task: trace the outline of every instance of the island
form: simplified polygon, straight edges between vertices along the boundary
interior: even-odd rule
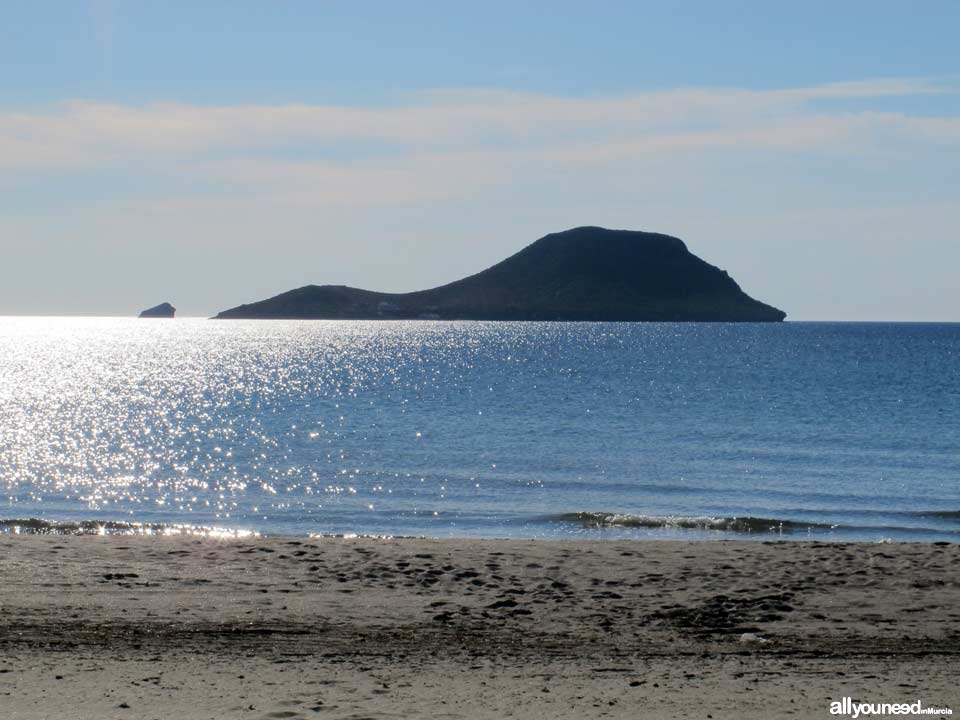
[[[591,227],[580,227],[544,236],[512,256],[479,273],[437,288],[407,293],[383,293],[336,285],[308,285],[267,299],[220,312],[215,319],[401,319],[569,321],[656,321],[779,322],[786,318],[785,312],[749,297],[727,273],[691,254],[682,240],[665,234]]]
[[[176,310],[170,303],[165,302],[140,312],[138,316],[140,318],[174,318]]]

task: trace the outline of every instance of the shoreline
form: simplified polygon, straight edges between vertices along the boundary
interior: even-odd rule
[[[843,698],[960,707],[955,665],[960,656],[960,545],[948,543],[850,543],[786,540],[648,541],[460,540],[260,537],[239,540],[189,537],[2,535],[0,541],[0,698],[6,717],[312,717],[578,717],[586,713],[609,717],[730,717],[828,717],[829,701]]]
[[[822,522],[740,515],[652,515],[592,511],[555,514],[530,518],[531,522],[546,521],[580,527],[580,532],[474,536],[399,534],[357,531],[306,532],[302,534],[275,533],[250,527],[102,518],[51,519],[35,517],[0,518],[0,535],[152,537],[180,537],[184,538],[306,540],[343,539],[467,541],[546,542],[779,542],[869,544],[917,543],[924,544],[960,544],[960,537],[956,529],[914,527],[833,525]],[[932,510],[904,513],[919,518],[951,519],[955,523],[958,510]]]

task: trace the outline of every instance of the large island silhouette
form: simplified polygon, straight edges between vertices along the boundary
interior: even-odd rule
[[[342,286],[304,286],[261,301],[243,305],[218,313],[217,319],[435,319],[572,321],[671,321],[780,322],[787,316],[783,311],[749,297],[727,273],[691,254],[682,240],[665,234],[591,227],[580,227],[544,236],[516,254],[479,273],[433,289],[404,293],[383,293]]]

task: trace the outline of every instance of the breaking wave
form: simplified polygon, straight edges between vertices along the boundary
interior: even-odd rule
[[[682,516],[639,515],[605,512],[574,512],[547,516],[548,521],[578,524],[587,529],[606,528],[658,528],[723,531],[737,533],[788,533],[806,530],[831,530],[837,527],[833,525],[748,516],[740,517]]]
[[[141,523],[105,520],[51,521],[34,518],[24,519],[0,519],[0,533],[13,534],[54,535],[108,535],[131,536],[182,536],[224,538],[240,538],[255,537],[260,534],[250,530],[197,526],[184,524]]]
[[[725,532],[744,534],[789,534],[801,532],[815,533],[861,531],[899,533],[929,532],[944,535],[960,535],[959,529],[913,527],[914,523],[904,525],[896,524],[834,524],[751,516],[731,517],[631,514],[608,512],[572,512],[548,516],[546,521],[575,524],[585,529],[617,528],[695,530]],[[921,518],[960,522],[960,511],[909,511],[884,514],[915,519]]]

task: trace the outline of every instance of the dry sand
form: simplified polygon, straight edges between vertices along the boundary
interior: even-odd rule
[[[585,718],[828,718],[831,700],[910,702],[950,706],[960,716],[960,545],[719,542],[568,542],[333,539],[264,539],[235,541],[189,538],[0,536],[0,718],[137,718]]]

